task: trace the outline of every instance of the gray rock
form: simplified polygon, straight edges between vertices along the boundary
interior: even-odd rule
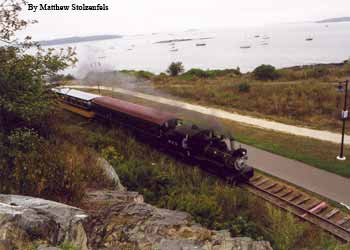
[[[199,244],[199,243],[192,240],[171,240],[163,239],[155,248],[155,249],[162,250],[205,250],[205,248],[203,248],[202,244]]]
[[[101,168],[108,179],[109,180],[112,182],[115,187],[115,190],[118,191],[124,191],[126,190],[124,186],[122,185],[120,180],[119,177],[115,171],[115,169],[103,158],[99,158],[97,162],[97,165]]]
[[[87,239],[85,231],[83,227],[83,223],[87,218],[87,214],[80,209],[55,202],[45,200],[36,198],[12,195],[0,195],[0,240],[7,240],[15,244],[17,248],[22,249],[26,243],[34,239],[38,239],[46,241],[52,245],[56,245],[64,241],[69,241],[83,250],[87,250]]]
[[[99,191],[87,195],[85,203],[94,208],[91,212],[90,219],[86,225],[86,230],[89,236],[89,246],[93,249],[103,249],[107,250],[122,249],[155,250],[273,250],[268,242],[260,242],[247,238],[231,238],[229,231],[211,231],[193,222],[191,216],[187,213],[157,208],[145,203],[139,202],[135,197],[139,196],[132,192],[113,192],[109,191],[106,193]]]
[[[40,245],[37,249],[38,250],[61,250],[61,249],[54,247],[44,245]]]

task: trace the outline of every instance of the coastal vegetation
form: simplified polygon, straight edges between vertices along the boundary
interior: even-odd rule
[[[70,48],[66,51],[45,50],[32,43],[29,37],[24,42],[19,42],[15,36],[17,31],[26,27],[30,22],[23,20],[19,17],[23,2],[11,1],[5,1],[0,10],[0,40],[7,45],[0,47],[0,192],[37,196],[67,202],[77,202],[82,197],[84,188],[90,183],[94,183],[104,177],[101,172],[96,169],[96,155],[87,148],[66,140],[61,135],[61,128],[57,119],[56,97],[46,84],[46,79],[53,77],[60,71],[75,63],[75,52]],[[36,50],[35,54],[27,52],[31,49]]]

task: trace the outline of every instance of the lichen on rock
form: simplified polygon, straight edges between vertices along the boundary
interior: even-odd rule
[[[62,242],[67,241],[73,242],[81,250],[87,250],[87,237],[82,223],[87,219],[88,215],[80,209],[55,202],[31,197],[12,195],[0,195],[0,240],[5,240],[18,249],[26,249],[31,242],[39,239],[47,242],[53,245],[56,245]]]

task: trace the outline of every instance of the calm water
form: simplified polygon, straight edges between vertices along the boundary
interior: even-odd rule
[[[342,62],[350,57],[350,23],[321,24],[307,23],[300,24],[287,24],[261,27],[257,28],[234,29],[199,31],[191,31],[169,34],[164,33],[132,36],[126,36],[121,39],[84,43],[71,45],[76,47],[80,61],[76,68],[71,71],[75,74],[81,76],[91,69],[98,71],[109,70],[134,69],[151,71],[156,73],[164,72],[169,64],[174,61],[180,61],[184,63],[186,69],[194,68],[213,69],[233,68],[240,67],[243,72],[250,71],[262,64],[271,64],[277,67],[284,67],[298,65],[319,63]],[[168,43],[160,44],[154,42],[165,40],[189,38],[197,39],[211,36],[213,39],[178,42],[173,46]],[[200,47],[196,46],[197,43],[206,43],[206,46]],[[306,41],[307,37],[312,37],[314,41]],[[243,46],[249,46],[252,48],[245,49],[239,48]],[[169,51],[173,49],[179,50],[176,52]]]

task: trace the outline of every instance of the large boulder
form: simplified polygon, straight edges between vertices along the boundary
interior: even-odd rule
[[[230,234],[226,231],[211,231],[193,222],[191,216],[187,213],[157,208],[143,202],[139,195],[133,192],[97,191],[88,194],[85,199],[84,203],[88,213],[90,213],[90,218],[85,227],[88,234],[90,249],[108,250],[121,249],[154,250],[152,249],[165,250],[261,250],[273,250],[268,242],[261,242],[246,238],[231,238]]]
[[[44,241],[52,245],[57,245],[65,241],[71,242],[82,250],[87,250],[87,237],[82,223],[88,218],[87,214],[80,209],[55,202],[36,198],[12,195],[0,195],[0,240],[19,249],[27,249],[31,242],[37,240]]]

